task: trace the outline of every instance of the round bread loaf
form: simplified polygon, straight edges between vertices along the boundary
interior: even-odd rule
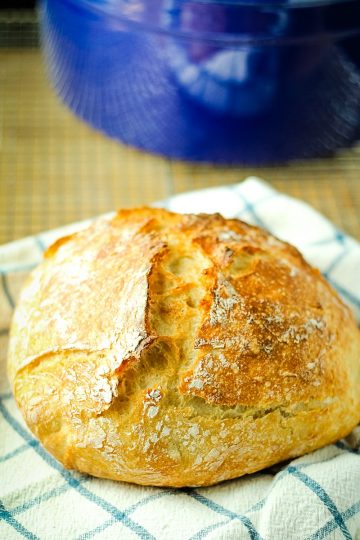
[[[158,209],[121,210],[115,217],[96,221],[89,229],[59,240],[47,250],[44,261],[32,274],[23,292],[14,316],[9,351],[9,373],[16,399],[30,429],[63,466],[110,479],[162,486],[201,486],[251,473],[280,461],[312,451],[349,433],[360,419],[360,334],[350,311],[316,269],[310,267],[295,248],[261,230],[235,219],[225,219],[219,215],[181,215]]]

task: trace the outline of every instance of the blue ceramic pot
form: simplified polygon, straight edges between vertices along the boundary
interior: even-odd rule
[[[75,113],[95,127],[128,144],[170,157],[210,162],[255,164],[274,163],[297,158],[326,155],[357,140],[360,133],[360,2],[356,0],[333,1],[329,0],[260,1],[254,0],[43,0],[40,6],[43,46],[51,77],[59,95]]]

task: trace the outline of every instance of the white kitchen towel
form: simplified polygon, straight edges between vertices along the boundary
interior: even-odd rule
[[[184,540],[221,539],[283,540],[360,539],[360,426],[347,438],[303,457],[255,474],[207,488],[171,489],[144,487],[98,479],[66,470],[42,448],[27,429],[15,404],[6,376],[6,351],[10,319],[21,287],[30,270],[41,260],[44,248],[57,238],[84,226],[86,221],[0,247],[0,346],[0,540],[22,538],[47,540],[100,539]],[[182,194],[157,204],[178,212],[219,212],[228,217],[237,217],[266,228],[275,235],[296,245],[310,263],[318,267],[351,307],[360,321],[360,245],[306,204],[279,193],[257,178],[250,178],[239,184]]]

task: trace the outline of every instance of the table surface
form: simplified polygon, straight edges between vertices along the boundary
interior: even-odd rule
[[[0,243],[3,243],[122,207],[143,205],[184,191],[238,182],[250,175],[259,175],[281,191],[307,201],[348,233],[360,239],[360,145],[350,150],[341,151],[333,158],[311,160],[273,167],[217,167],[172,161],[138,151],[120,144],[95,131],[76,118],[57,99],[46,77],[39,49],[35,47],[0,48]]]

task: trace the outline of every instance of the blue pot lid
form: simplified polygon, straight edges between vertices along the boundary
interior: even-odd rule
[[[114,25],[116,21],[123,22],[138,29],[170,33],[193,39],[217,40],[235,42],[262,42],[277,43],[332,38],[340,39],[348,36],[360,34],[360,0],[355,0],[61,0],[65,3],[71,4],[78,9],[84,9],[84,16],[93,16],[103,18],[105,23]]]

